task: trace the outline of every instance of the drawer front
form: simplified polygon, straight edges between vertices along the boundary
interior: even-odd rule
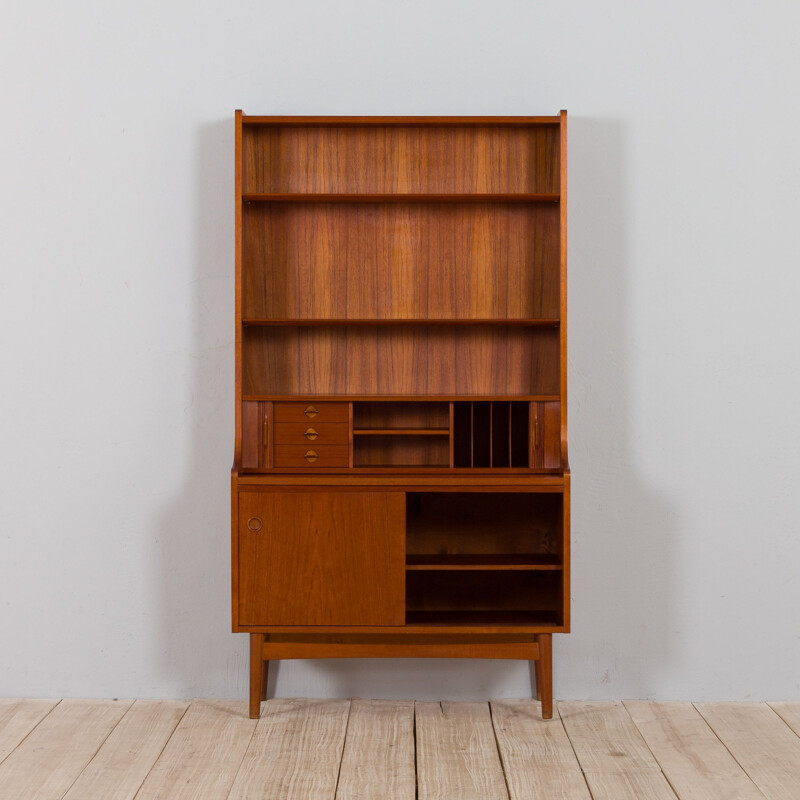
[[[322,468],[329,467],[349,467],[349,445],[318,445],[314,443],[307,443],[303,445],[274,445],[274,464],[275,468],[288,467]]]
[[[310,446],[349,444],[349,426],[348,422],[336,423],[317,423],[308,421],[304,423],[275,423],[274,428],[274,444],[279,445],[289,445],[293,444]]]
[[[347,423],[349,418],[349,407],[348,403],[314,402],[274,402],[274,422],[295,423],[309,422],[313,423],[342,422]]]

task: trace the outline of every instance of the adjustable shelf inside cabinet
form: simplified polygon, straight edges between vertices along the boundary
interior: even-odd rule
[[[455,657],[533,660],[543,716],[552,716],[551,635],[569,631],[569,477],[566,414],[566,114],[543,117],[255,117],[236,112],[236,439],[232,477],[233,631],[251,634],[250,713],[258,717],[270,659],[351,657]]]

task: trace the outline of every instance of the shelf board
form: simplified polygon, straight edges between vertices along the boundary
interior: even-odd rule
[[[529,327],[558,327],[560,323],[559,318],[429,318],[400,318],[372,319],[360,318],[356,319],[334,318],[244,318],[241,325],[254,327],[281,326],[291,327],[328,326],[449,326],[457,327],[466,326]]]
[[[549,554],[478,554],[458,555],[408,554],[406,561],[406,570],[441,571],[445,570],[516,571],[525,570],[534,571],[557,571],[564,569],[557,556]]]
[[[242,124],[246,126],[305,127],[357,127],[361,126],[422,127],[451,127],[472,126],[491,127],[559,126],[562,118],[558,115],[540,116],[267,116],[242,114]]]
[[[416,435],[429,436],[434,435],[449,436],[450,432],[450,428],[362,428],[353,430],[353,434],[362,436],[377,435]]]
[[[244,394],[242,399],[246,401],[277,401],[310,402],[316,401],[369,402],[375,401],[398,402],[402,401],[415,402],[443,402],[518,401],[558,401],[561,397],[557,394],[521,395],[509,395],[447,394],[443,395],[427,394],[357,394],[353,393],[333,394],[297,393],[295,394]]]
[[[424,625],[482,626],[487,625],[532,625],[559,626],[559,616],[557,612],[550,610],[476,610],[462,609],[450,610],[406,610],[406,626]]]
[[[242,193],[242,201],[246,203],[418,203],[559,203],[560,193],[304,193],[294,192],[292,193]]]

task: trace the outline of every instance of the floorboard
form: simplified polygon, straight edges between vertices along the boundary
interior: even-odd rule
[[[57,704],[58,700],[28,699],[0,699],[0,764]]]
[[[540,702],[530,700],[494,701],[490,704],[495,734],[511,800],[592,800],[587,785],[569,739],[559,718],[542,720]]]
[[[203,700],[193,702],[184,715],[136,796],[137,800],[226,800],[256,726],[255,721],[248,718],[247,702]]]
[[[416,726],[418,799],[423,800],[508,800],[507,788],[495,740],[488,703],[446,702],[419,702],[415,704]]]
[[[720,739],[768,800],[797,800],[800,796],[800,738],[779,715],[765,703],[699,703],[696,707]]]
[[[622,703],[618,702],[569,702],[558,704],[558,711],[590,788],[593,800],[675,800],[676,796],[662,772],[657,762]]]
[[[334,800],[351,701],[280,699],[273,699],[262,705],[262,713],[230,795],[231,800]]]
[[[138,700],[134,703],[66,794],[63,800],[91,800],[98,797],[104,800],[133,800],[142,784],[163,750],[188,707],[188,702]]]
[[[131,705],[132,701],[86,700],[62,700],[31,732],[0,765],[0,786],[2,790],[2,800],[51,800],[62,797],[96,753]]]
[[[416,787],[414,729],[414,701],[353,700],[351,704],[336,795],[336,800],[363,800],[367,798],[380,798],[384,800],[415,800]]]
[[[678,797],[682,800],[764,800],[764,796],[722,743],[691,703],[628,701],[624,705]]]

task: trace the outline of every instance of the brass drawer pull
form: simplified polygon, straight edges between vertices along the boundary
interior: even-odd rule
[[[315,417],[318,413],[318,409],[312,405],[308,405],[304,410],[304,414],[309,418]]]
[[[311,449],[306,452],[304,456],[306,460],[310,463],[315,462],[319,458],[318,454],[315,450]]]
[[[257,517],[253,517],[248,519],[247,526],[249,530],[253,532],[257,532],[261,530],[263,524],[261,519]]]
[[[309,440],[315,440],[319,435],[317,430],[312,427],[308,427],[304,432],[304,436]]]

